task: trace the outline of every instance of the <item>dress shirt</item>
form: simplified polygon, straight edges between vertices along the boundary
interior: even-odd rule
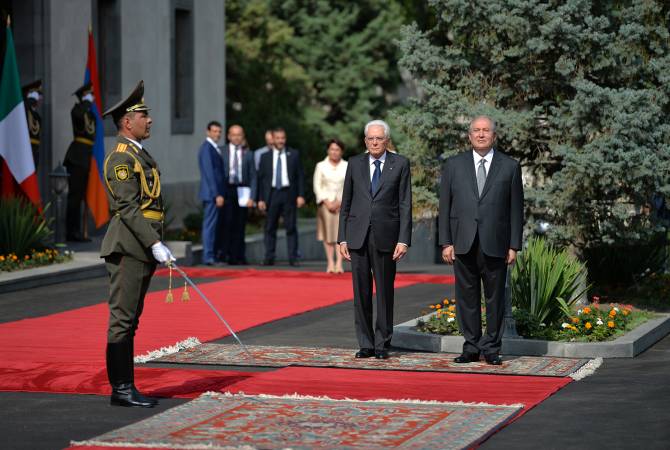
[[[489,173],[494,151],[492,147],[487,154],[482,158],[478,153],[473,150],[473,156],[475,171],[475,175],[479,167],[480,162],[483,158],[485,161],[484,166],[486,171],[487,177]]]
[[[375,170],[374,160],[375,162],[376,160],[373,156],[369,155],[370,175],[370,179],[371,181]],[[380,172],[383,172],[385,164],[386,155],[386,151],[382,154],[383,155],[377,159],[381,161],[380,168]]]
[[[277,158],[281,156],[282,184],[280,188],[289,187],[290,183],[289,184],[287,165],[286,149],[281,150],[273,149],[273,156],[272,187],[277,189],[276,180],[276,174]]]
[[[139,142],[134,140],[127,137],[125,138],[128,139],[130,141],[140,149],[143,149],[143,147]]]
[[[228,180],[234,180],[236,174],[239,174],[238,179],[240,183],[243,183],[242,172],[242,162],[243,152],[242,145],[238,146],[237,153],[237,167],[233,167],[233,161],[235,161],[235,145],[229,143],[229,169]]]
[[[217,144],[212,138],[208,137],[206,139],[216,150],[219,155],[221,155],[221,150]]]

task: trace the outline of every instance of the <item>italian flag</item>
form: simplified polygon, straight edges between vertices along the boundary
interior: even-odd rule
[[[4,160],[5,167],[31,202],[41,209],[41,202],[30,141],[26,116],[20,84],[18,67],[10,25],[8,19],[6,31],[6,48],[0,83],[0,155]],[[4,174],[7,175],[7,170],[3,170]],[[2,184],[6,184],[5,179]]]

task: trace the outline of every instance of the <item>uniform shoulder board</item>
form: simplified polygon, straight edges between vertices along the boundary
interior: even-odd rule
[[[127,148],[127,144],[125,143],[118,143],[115,149],[116,152],[125,152]]]

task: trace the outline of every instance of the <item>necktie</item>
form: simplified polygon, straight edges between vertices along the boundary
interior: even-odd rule
[[[238,184],[240,180],[238,168],[239,162],[238,156],[239,146],[235,145],[234,149],[233,156],[231,171],[231,176],[232,180],[231,180],[233,184]]]
[[[479,196],[481,196],[486,180],[486,176],[485,159],[481,159],[478,167],[476,176]]]
[[[281,157],[282,153],[281,150],[278,154],[276,167],[275,180],[275,188],[281,189],[283,185],[282,180],[282,162]]]
[[[371,182],[371,194],[374,195],[379,187],[379,183],[381,175],[381,171],[380,167],[381,165],[381,161],[376,159],[373,163],[375,166]]]

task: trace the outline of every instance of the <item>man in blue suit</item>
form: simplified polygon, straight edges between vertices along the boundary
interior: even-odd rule
[[[203,203],[204,209],[202,232],[203,254],[203,262],[207,265],[213,265],[220,259],[221,239],[220,233],[223,209],[225,200],[226,191],[224,164],[218,144],[223,129],[219,122],[213,121],[207,125],[207,136],[200,148],[198,157],[201,179],[199,198]]]
[[[257,186],[255,165],[253,152],[246,147],[244,129],[238,125],[232,125],[228,131],[228,144],[222,148],[224,182],[226,186],[225,202],[223,209],[223,216],[222,251],[223,259],[231,265],[246,265],[245,229],[249,208],[253,207]]]

